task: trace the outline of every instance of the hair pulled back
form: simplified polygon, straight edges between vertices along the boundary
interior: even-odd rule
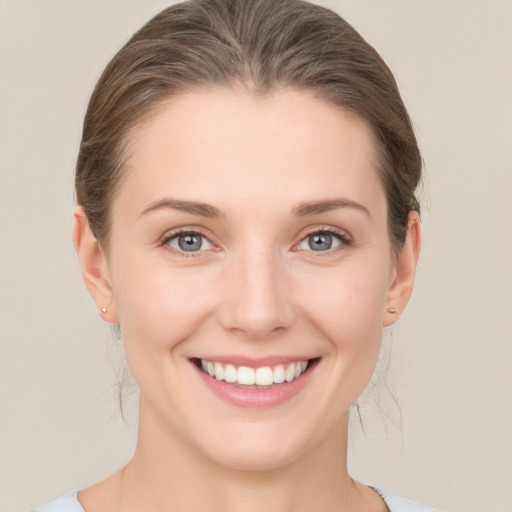
[[[410,120],[391,72],[377,52],[342,18],[328,9],[299,0],[191,0],[166,8],[140,29],[111,60],[99,80],[91,97],[85,119],[75,178],[77,203],[83,207],[93,232],[100,243],[108,242],[111,204],[122,180],[122,168],[128,154],[128,138],[134,128],[155,113],[162,102],[179,93],[213,86],[242,87],[257,95],[270,94],[279,87],[306,90],[338,107],[356,113],[368,122],[376,140],[379,167],[377,171],[387,197],[389,234],[394,250],[398,252],[405,241],[409,212],[420,209],[414,193],[421,176],[422,161]]]

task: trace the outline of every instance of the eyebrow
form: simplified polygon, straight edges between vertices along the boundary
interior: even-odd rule
[[[219,218],[223,216],[222,212],[215,207],[206,203],[165,198],[157,201],[153,203],[142,212],[139,217],[160,209],[173,209],[209,218]],[[332,199],[301,203],[292,210],[293,214],[300,217],[315,215],[341,208],[353,208],[363,212],[371,218],[369,210],[364,206],[354,201],[343,198]]]
[[[153,203],[142,212],[139,217],[160,209],[172,209],[209,218],[218,218],[223,215],[220,210],[209,204],[200,202],[173,199],[169,198],[164,198]]]
[[[293,209],[293,214],[301,217],[319,214],[341,208],[352,208],[361,211],[371,218],[371,215],[368,209],[364,206],[354,201],[343,198],[336,198],[334,199],[322,200],[318,201],[302,203]]]

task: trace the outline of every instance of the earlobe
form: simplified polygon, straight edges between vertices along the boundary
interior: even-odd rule
[[[88,222],[87,217],[82,207],[76,206],[74,213],[72,236],[74,245],[77,255],[85,284],[96,305],[98,310],[105,321],[111,323],[118,323],[118,317],[113,293],[111,285],[107,259],[100,245],[92,232]]]
[[[413,211],[409,215],[406,240],[402,249],[398,255],[395,262],[395,278],[389,289],[385,305],[385,310],[383,314],[383,327],[388,327],[396,322],[405,308],[411,295],[414,283],[415,272],[420,251],[421,245],[421,224],[418,212]]]

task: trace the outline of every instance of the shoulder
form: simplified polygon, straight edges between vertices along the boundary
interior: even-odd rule
[[[84,512],[84,510],[80,504],[77,497],[78,491],[72,491],[44,505],[37,507],[30,512]]]
[[[423,505],[417,503],[389,492],[374,487],[370,487],[380,495],[388,507],[391,512],[440,512],[439,510]]]

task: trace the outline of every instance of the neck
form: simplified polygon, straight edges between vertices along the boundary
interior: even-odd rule
[[[120,474],[119,499],[120,511],[140,510],[188,512],[204,511],[213,512],[259,512],[263,510],[270,512],[302,512],[314,510],[332,511],[367,510],[360,505],[367,502],[369,490],[355,483],[347,473],[348,414],[319,446],[286,464],[273,469],[242,470],[225,467],[206,457],[147,411],[151,407],[141,399],[141,414],[137,447],[134,457]]]

